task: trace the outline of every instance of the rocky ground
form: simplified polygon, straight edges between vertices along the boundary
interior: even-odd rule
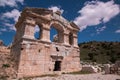
[[[79,75],[65,74],[60,76],[54,77],[49,77],[35,78],[31,80],[120,80],[120,75],[118,75],[108,74],[106,75],[99,73],[95,74],[89,74]]]

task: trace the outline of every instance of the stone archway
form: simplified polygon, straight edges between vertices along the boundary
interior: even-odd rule
[[[70,72],[77,71],[81,70],[79,52],[79,48],[77,44],[77,33],[79,30],[79,28],[72,22],[70,22],[68,21],[59,14],[57,13],[60,11],[54,12],[52,11],[47,9],[41,8],[25,8],[21,14],[21,16],[15,26],[17,31],[16,32],[15,38],[12,45],[11,49],[11,53],[14,57],[15,61],[15,69],[17,73],[17,77],[22,78],[20,77],[38,76],[42,75],[46,73],[53,73],[53,71],[59,71]],[[50,40],[50,28],[53,27],[58,31],[58,42],[56,43],[52,43]],[[35,39],[34,36],[34,29],[37,24],[40,28],[40,37],[39,39]],[[70,32],[72,32],[72,35],[69,35]],[[72,43],[71,41],[68,41],[72,39]]]
[[[56,29],[58,34],[56,36],[58,40],[57,39],[57,43],[63,43],[64,41],[64,26],[57,21],[52,21],[50,27],[51,28],[52,27]]]

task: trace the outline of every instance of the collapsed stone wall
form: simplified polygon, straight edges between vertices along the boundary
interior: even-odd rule
[[[5,80],[9,78],[9,79],[15,77],[16,77],[16,73],[14,69],[15,66],[13,65],[14,63],[12,58],[10,54],[10,47],[7,47],[2,44],[4,44],[3,41],[0,47],[0,80]]]

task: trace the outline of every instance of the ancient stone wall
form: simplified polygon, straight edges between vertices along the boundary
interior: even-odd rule
[[[13,69],[14,65],[13,67],[14,63],[11,61],[14,59],[11,58],[10,51],[10,45],[9,47],[5,46],[2,40],[0,40],[1,44],[0,45],[0,80],[12,80],[10,78],[12,77],[10,76],[15,77],[16,77],[16,74],[14,68]],[[9,78],[10,79],[8,79],[8,78]]]

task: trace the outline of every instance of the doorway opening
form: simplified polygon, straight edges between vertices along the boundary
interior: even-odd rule
[[[61,61],[55,61],[54,70],[55,71],[61,71]]]

